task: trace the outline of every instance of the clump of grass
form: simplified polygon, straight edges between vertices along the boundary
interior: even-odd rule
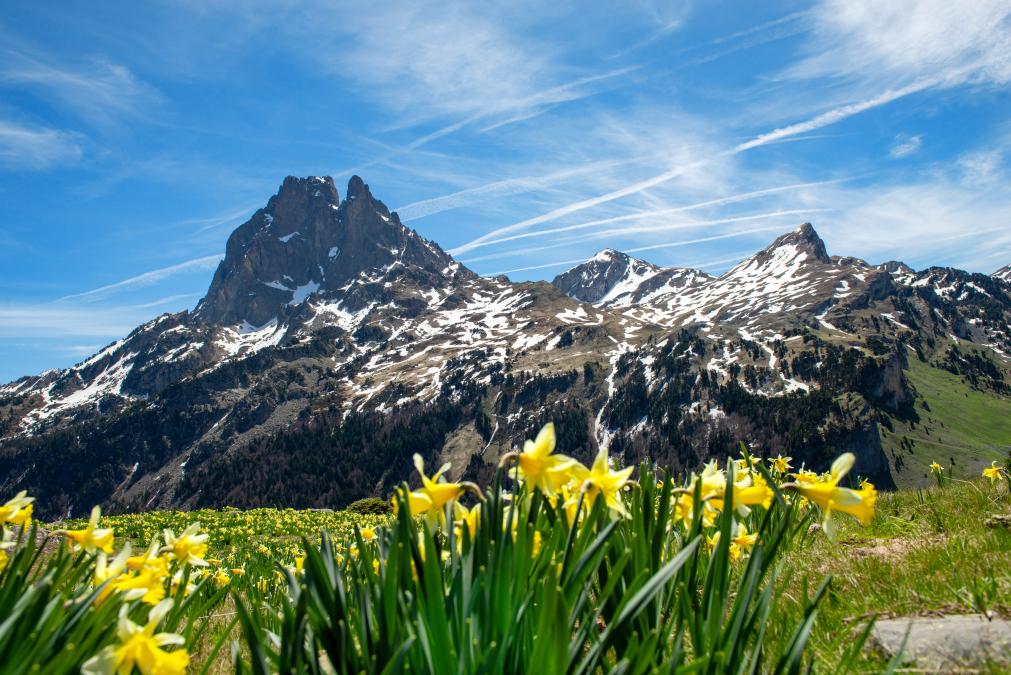
[[[816,663],[835,664],[848,649],[851,638],[873,617],[920,616],[924,615],[978,613],[1011,618],[1011,528],[986,526],[993,515],[1011,514],[1011,504],[1005,482],[947,480],[942,488],[890,493],[881,496],[874,521],[865,529],[845,523],[835,545],[814,536],[785,556],[784,565],[793,570],[793,584],[813,584],[828,574],[833,579],[812,635],[812,654]],[[804,605],[786,590],[787,601],[782,604],[786,619],[800,614]],[[869,653],[864,656],[863,667],[873,669],[885,666],[879,656]]]

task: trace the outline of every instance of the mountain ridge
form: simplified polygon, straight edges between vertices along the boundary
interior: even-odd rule
[[[998,278],[939,267],[916,272],[901,263],[869,264],[856,258],[831,256],[811,224],[803,224],[716,278],[698,270],[663,268],[608,249],[546,283],[479,277],[401,222],[354,176],[342,201],[332,178],[287,178],[267,204],[233,232],[205,297],[192,311],[161,315],[72,368],[26,377],[0,387],[0,489],[33,489],[41,512],[63,516],[89,500],[115,510],[223,505],[337,506],[370,494],[384,494],[410,475],[413,451],[435,461],[453,460],[458,475],[486,478],[501,455],[552,419],[571,454],[587,461],[605,443],[631,463],[646,458],[684,472],[747,441],[758,452],[786,451],[814,468],[841,450],[858,452],[857,472],[885,487],[923,482],[922,461],[890,429],[930,424],[908,375],[910,358],[948,372],[1002,402],[1011,394],[1007,382],[1011,288]],[[1000,443],[959,461],[978,463],[1001,451]]]

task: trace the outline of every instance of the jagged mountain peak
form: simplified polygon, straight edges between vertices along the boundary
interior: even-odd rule
[[[380,201],[373,197],[366,183],[358,176],[350,177],[345,200],[341,201],[332,177],[287,177],[269,202],[229,236],[225,259],[220,263],[206,296],[198,305],[193,316],[202,321],[222,325],[262,326],[289,313],[290,309],[315,295],[339,296],[353,294],[352,306],[368,301],[355,287],[355,281],[374,282],[400,264],[418,285],[435,286],[456,275],[473,276],[448,254],[407,227]]]
[[[588,260],[555,277],[551,284],[575,299],[593,304],[604,302],[615,295],[635,287],[662,270],[658,266],[632,257],[622,252],[608,248],[599,252]]]
[[[1011,283],[1011,265],[1007,265],[996,271],[991,275],[993,277],[1009,283]]]
[[[283,181],[275,197],[281,199],[287,199],[303,197],[319,197],[324,198],[335,204],[339,203],[339,195],[333,178],[329,176],[317,176],[299,177],[288,175]]]
[[[633,258],[618,250],[610,248],[604,248],[587,261],[585,262],[611,262],[616,260],[625,261],[630,260]]]
[[[793,247],[799,253],[806,253],[814,260],[828,264],[832,262],[824,243],[810,222],[805,222],[796,229],[779,237],[768,247],[758,254],[759,256],[772,253],[779,249]]]
[[[891,274],[901,274],[899,275],[915,274],[915,270],[913,268],[901,261],[890,260],[876,266],[877,268],[890,273]]]

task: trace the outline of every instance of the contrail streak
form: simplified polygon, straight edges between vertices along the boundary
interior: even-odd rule
[[[669,181],[694,169],[706,165],[714,158],[732,156],[793,136],[830,125],[854,115],[885,104],[935,85],[939,80],[929,78],[898,89],[891,89],[871,99],[839,107],[801,122],[764,133],[709,158],[674,167],[660,174],[599,196],[578,201],[552,210],[546,213],[497,229],[450,250],[451,255],[457,255],[474,249],[504,234],[521,230],[580,211],[638,193]]]
[[[550,234],[590,228],[606,224],[666,216],[687,211],[739,202],[781,192],[844,182],[849,179],[832,180],[802,183],[794,184],[738,194],[679,207],[634,213],[602,219],[556,228],[535,231],[489,240],[481,244],[481,247],[504,242],[527,238],[545,236]],[[711,221],[715,224],[725,221]]]
[[[111,284],[83,292],[60,297],[56,302],[74,299],[96,299],[108,293],[125,288],[150,285],[177,273],[193,269],[210,269],[217,265],[224,256],[223,254],[216,254],[195,259],[167,267],[154,270]]]

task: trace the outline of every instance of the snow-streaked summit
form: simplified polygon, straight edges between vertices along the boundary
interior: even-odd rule
[[[600,306],[623,310],[641,320],[668,326],[691,323],[711,326],[719,322],[733,322],[748,326],[766,323],[772,317],[792,319],[814,314],[860,293],[877,272],[858,258],[830,258],[824,243],[810,223],[804,223],[797,228],[779,237],[767,247],[717,278],[696,270],[672,268],[664,269],[617,252],[607,251],[557,277],[553,283],[572,297]]]
[[[258,327],[272,320],[284,321],[290,310],[315,294],[325,296],[346,295],[348,285],[358,281],[405,273],[412,277],[410,285],[425,287],[442,286],[445,270],[469,278],[474,275],[441,249],[402,224],[396,214],[372,196],[368,186],[358,175],[351,178],[343,202],[331,177],[287,177],[275,196],[229,237],[224,260],[220,263],[206,296],[198,305],[194,315],[200,320],[220,325],[236,325],[247,322]],[[359,298],[355,311],[369,301]]]
[[[601,251],[585,262],[556,277],[551,283],[574,299],[593,304],[606,304],[622,296],[632,293],[661,271],[660,267],[632,257],[624,253],[609,248]]]

